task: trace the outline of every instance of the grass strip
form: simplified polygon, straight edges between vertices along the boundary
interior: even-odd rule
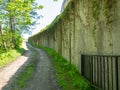
[[[36,54],[37,56],[37,52],[36,51],[31,54],[32,55],[30,59],[31,59],[29,63],[28,62],[28,66],[27,64],[24,69],[19,72],[19,73],[15,78],[11,85],[12,85],[12,90],[22,90],[24,88],[29,87],[29,83],[28,82],[32,77],[34,74],[36,66],[37,61]]]
[[[18,89],[19,88],[23,88],[28,86],[28,85],[27,81],[31,79],[34,73],[35,65],[36,64],[31,63],[33,64],[31,64],[24,69],[17,77],[15,82]]]
[[[68,61],[67,63],[67,60],[60,55],[54,50],[50,48],[47,47],[35,46],[40,48],[42,49],[48,53],[48,55],[53,59],[51,60],[55,69],[56,73],[56,74],[58,81],[59,84],[62,89],[63,90],[95,90],[88,82],[87,80],[80,75],[75,66],[71,65]]]

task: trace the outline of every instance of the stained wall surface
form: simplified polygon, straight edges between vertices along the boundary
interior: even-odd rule
[[[81,72],[81,54],[96,55],[120,55],[120,38],[119,40],[120,34],[120,0],[69,0],[71,1],[67,0],[69,1],[66,7],[62,13],[62,14],[57,17],[53,25],[52,25],[48,28],[45,30],[29,38],[29,42],[44,46],[46,46],[54,49],[69,61],[76,66],[79,71]]]

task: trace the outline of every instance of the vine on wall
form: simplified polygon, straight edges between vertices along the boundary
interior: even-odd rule
[[[93,0],[92,3],[92,14],[93,18],[97,21],[99,20],[100,10],[100,0]]]
[[[100,0],[93,0],[91,1],[92,9],[91,7],[92,12],[92,16],[94,20],[94,24],[92,32],[93,32],[93,36],[95,43],[95,48],[96,46],[96,42],[97,44],[96,39],[96,34],[97,26],[97,22],[99,22],[100,12],[101,7],[100,6]]]
[[[104,13],[104,14],[106,17],[106,24],[108,25],[113,21],[111,20],[112,14],[110,13],[112,9],[116,2],[116,0],[105,0]]]

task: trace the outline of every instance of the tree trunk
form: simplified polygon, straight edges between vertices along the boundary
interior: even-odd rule
[[[2,27],[0,23],[0,34],[1,36],[3,49],[6,50],[6,42],[5,42],[2,30]]]
[[[12,16],[10,16],[10,21],[9,22],[11,35],[12,41],[12,45],[13,43],[14,48],[16,48],[16,42],[14,34],[15,34],[14,25],[14,17]]]

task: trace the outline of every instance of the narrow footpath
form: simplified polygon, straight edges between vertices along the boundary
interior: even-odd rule
[[[54,70],[52,66],[49,58],[45,52],[41,50],[36,48],[31,48],[38,52],[36,57],[38,60],[38,62],[36,66],[36,70],[35,74],[33,78],[29,83],[30,86],[24,90],[60,90],[57,83],[55,76]]]
[[[22,90],[20,89],[16,87],[15,87],[13,82],[15,78],[13,77],[17,77],[18,74],[31,62],[31,60],[36,59],[37,59],[38,63],[37,61],[36,66],[35,72],[32,78],[28,82],[28,84],[29,86],[22,89],[23,90],[60,90],[60,89],[57,83],[55,75],[54,70],[51,63],[49,58],[45,52],[39,49],[33,47],[29,45],[27,46],[29,46],[29,50],[26,50],[26,51],[23,55],[18,58],[12,63],[0,70],[0,90],[13,90],[13,86],[14,88],[14,90]],[[35,53],[34,55],[32,54]]]

